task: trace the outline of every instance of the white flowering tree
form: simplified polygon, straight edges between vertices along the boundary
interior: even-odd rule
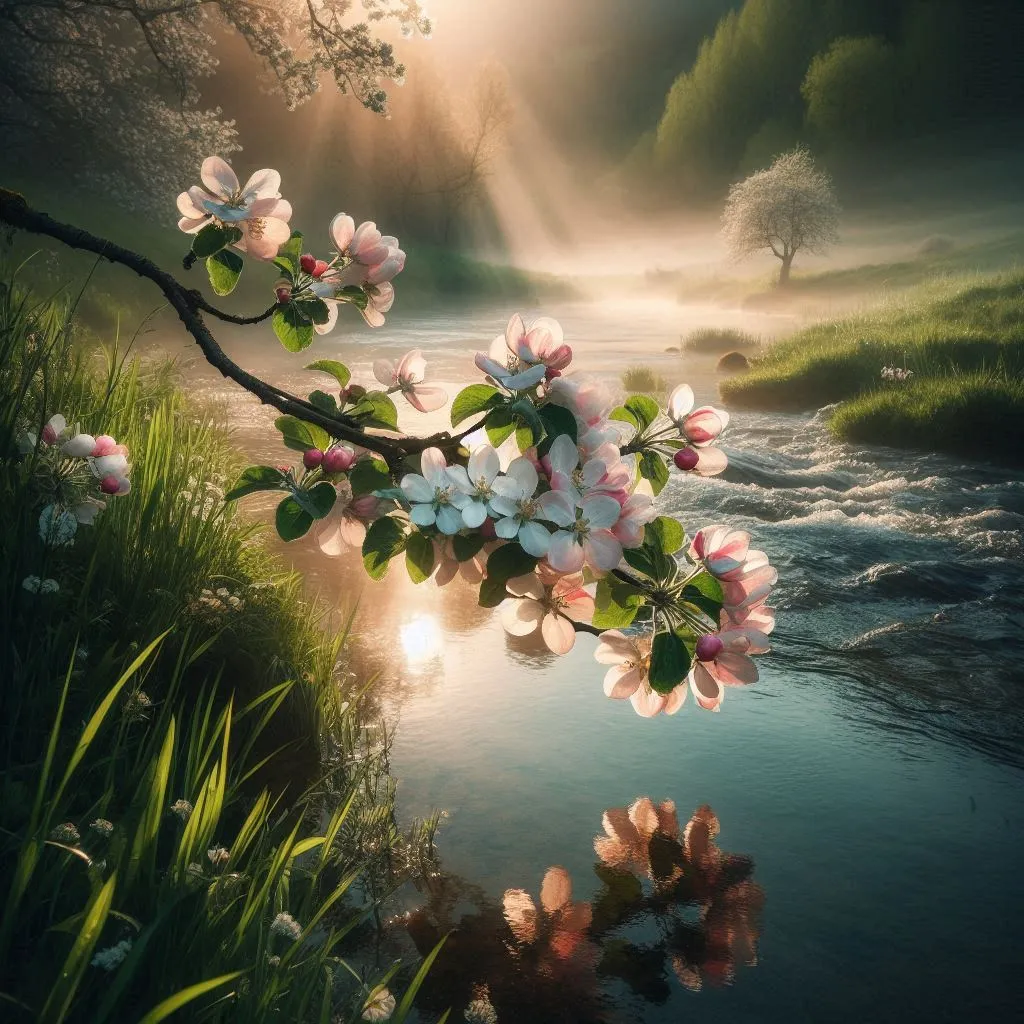
[[[237,133],[229,112],[203,104],[201,85],[217,70],[216,40],[232,32],[240,36],[291,109],[312,96],[326,79],[373,111],[385,112],[388,98],[381,81],[400,81],[405,74],[391,44],[376,35],[383,22],[397,22],[405,33],[430,34],[430,24],[417,0],[339,0],[46,0],[40,3],[0,0],[0,117],[8,153],[18,153],[20,167],[33,149],[65,170],[118,189],[123,201],[167,193],[206,153],[238,151]]]
[[[459,392],[449,406],[451,429],[420,438],[400,431],[396,397],[418,413],[448,406],[448,394],[427,380],[427,362],[417,349],[395,362],[377,359],[371,380],[357,384],[343,363],[323,358],[305,366],[321,383],[304,399],[246,372],[228,357],[210,331],[206,317],[238,324],[269,322],[285,349],[298,354],[335,327],[343,310],[353,306],[372,327],[382,326],[395,298],[394,282],[407,261],[397,239],[339,212],[324,232],[322,257],[291,226],[292,209],[274,169],[257,170],[243,185],[227,161],[211,156],[202,163],[201,182],[178,195],[179,227],[192,238],[186,269],[203,261],[215,294],[231,293],[247,262],[275,270],[273,305],[252,317],[230,315],[141,255],[31,209],[20,195],[0,189],[0,222],[53,238],[132,269],[158,287],[213,367],[282,415],[275,422],[284,446],[299,454],[299,465],[247,467],[226,497],[234,501],[261,490],[281,493],[275,519],[278,534],[289,543],[311,535],[328,556],[356,548],[370,577],[380,580],[397,560],[415,583],[476,586],[481,606],[499,608],[503,625],[514,636],[537,632],[553,654],[566,655],[581,632],[597,635],[595,658],[605,666],[604,693],[614,699],[629,699],[639,715],[675,714],[691,691],[698,707],[719,710],[727,687],[753,683],[759,676],[751,655],[767,652],[775,618],[767,600],[778,574],[746,533],[718,525],[704,526],[689,541],[680,522],[658,513],[654,502],[672,474],[715,475],[727,467],[726,455],[714,444],[729,423],[727,412],[699,406],[686,383],[675,387],[664,409],[648,395],[630,395],[619,405],[603,383],[570,370],[574,356],[558,322],[545,317],[528,324],[517,314],[474,362],[482,378]],[[83,459],[82,485],[49,494],[40,527],[42,541],[53,544],[59,524],[91,520],[99,503],[87,488],[116,495],[128,489],[128,454],[109,437],[65,431],[61,417],[37,425],[24,450],[44,453],[63,474],[66,459]]]
[[[838,241],[838,221],[839,209],[831,178],[817,167],[806,148],[799,147],[778,157],[769,168],[756,172],[743,181],[731,186],[723,215],[723,232],[733,258],[741,259],[768,249],[781,261],[779,284],[784,287],[788,282],[793,261],[799,251],[823,252],[829,244]]]

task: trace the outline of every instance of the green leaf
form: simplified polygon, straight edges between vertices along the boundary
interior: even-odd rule
[[[724,593],[721,583],[707,571],[703,570],[688,580],[681,597],[684,602],[697,609],[717,624],[719,620],[721,610],[724,600]]]
[[[455,427],[468,418],[472,416],[497,407],[504,404],[505,398],[497,388],[484,384],[473,384],[460,391],[453,401],[451,412],[451,426]]]
[[[524,551],[518,543],[511,542],[493,551],[487,561],[487,577],[502,583],[511,578],[517,577],[532,572],[538,563],[538,559]]]
[[[524,453],[529,449],[535,445],[535,439],[534,434],[531,428],[527,426],[520,426],[515,430],[516,443],[520,452]]]
[[[315,370],[329,374],[336,380],[340,387],[344,388],[349,382],[351,378],[351,373],[348,367],[340,361],[325,359],[323,360],[318,360],[306,365],[304,369]]]
[[[365,394],[350,411],[350,415],[360,420],[361,425],[394,430],[398,430],[398,423],[397,410],[390,396],[380,391],[372,391]]]
[[[578,426],[576,418],[571,411],[561,406],[555,405],[549,402],[538,410],[538,414],[543,423],[546,434],[551,440],[562,435],[568,435],[576,443],[578,439]]]
[[[336,297],[341,301],[356,305],[358,309],[365,310],[368,304],[368,295],[358,286],[351,285],[343,288]]]
[[[331,437],[324,429],[314,424],[307,423],[293,416],[280,416],[275,421],[275,427],[281,432],[284,445],[293,450],[301,452],[314,448],[325,450],[331,445]]]
[[[274,467],[266,466],[251,466],[243,470],[238,479],[225,496],[225,501],[232,501],[255,492],[279,489],[285,485],[285,474]]]
[[[333,485],[326,481],[321,481],[310,489],[300,489],[292,495],[298,503],[313,519],[321,519],[330,513],[337,499],[337,493]]]
[[[505,580],[495,579],[487,577],[481,582],[478,602],[481,607],[491,608],[496,607],[504,601],[508,595],[506,591]]]
[[[626,562],[634,569],[644,574],[659,583],[666,583],[675,576],[677,569],[676,561],[670,556],[663,553],[653,545],[649,545],[645,542],[641,547],[623,549],[623,556]]]
[[[197,998],[238,978],[245,972],[236,971],[197,983],[181,990],[164,1000],[147,1013],[140,1019],[139,1024],[159,1024],[183,1007]]]
[[[652,545],[665,554],[673,554],[682,548],[686,540],[685,531],[679,522],[669,517],[661,516],[645,525],[644,543]]]
[[[630,412],[641,430],[646,430],[660,415],[660,406],[655,400],[646,395],[636,394],[629,397],[624,404],[623,408]]]
[[[290,302],[286,306],[277,306],[272,317],[272,325],[276,335],[286,350],[293,352],[299,352],[309,346],[313,341],[315,332],[312,323],[301,315],[295,304]]]
[[[390,489],[393,485],[386,463],[373,457],[359,460],[352,469],[349,477],[354,498],[372,494],[376,491]]]
[[[465,536],[456,534],[452,539],[453,551],[456,559],[460,562],[466,561],[476,556],[483,547],[485,540],[481,534],[474,533]]]
[[[654,495],[658,495],[667,483],[669,478],[669,471],[663,458],[653,451],[646,450],[639,453],[639,465],[640,475],[650,481]]]
[[[292,494],[280,501],[275,514],[275,524],[279,535],[284,541],[289,542],[303,537],[309,530],[313,522],[313,517]]]
[[[309,402],[329,415],[335,415],[339,412],[337,402],[334,396],[319,390],[315,390],[309,394]]]
[[[211,284],[217,295],[225,296],[231,293],[238,283],[244,264],[243,258],[238,253],[228,249],[223,249],[206,258],[206,265]]]
[[[668,694],[683,681],[690,669],[691,657],[684,640],[672,631],[659,631],[655,635],[652,647],[649,681],[652,689],[661,694]]]
[[[192,247],[192,252],[197,259],[205,259],[220,251],[230,243],[231,237],[227,230],[216,224],[210,223],[193,236]]]
[[[639,423],[634,413],[624,406],[618,406],[611,411],[608,415],[609,419],[628,423],[639,429]]]
[[[379,581],[386,574],[390,560],[404,550],[406,543],[406,535],[399,521],[391,517],[384,517],[373,522],[368,529],[362,547],[364,568],[371,578]]]
[[[485,421],[485,427],[490,443],[497,449],[515,430],[515,420],[507,407],[493,409],[488,415]]]
[[[326,324],[329,319],[329,310],[326,302],[317,296],[309,295],[303,295],[292,300],[291,306],[300,313],[302,317],[314,324],[321,325]]]
[[[302,252],[303,237],[301,233],[294,232],[287,243],[280,247],[273,262],[278,268],[287,272],[294,278],[300,270],[300,263]]]
[[[530,430],[532,437],[531,444],[537,444],[544,436],[544,424],[535,406],[526,398],[515,401],[510,407],[511,411],[522,425]],[[532,445],[528,444],[524,446],[520,443],[521,452]]]
[[[435,564],[435,552],[433,542],[420,532],[414,532],[409,535],[406,547],[406,565],[409,576],[414,584],[418,584],[430,578]]]
[[[602,629],[622,628],[631,625],[644,602],[644,592],[638,588],[610,577],[604,577],[598,582],[595,597],[595,611],[592,622],[595,627]]]

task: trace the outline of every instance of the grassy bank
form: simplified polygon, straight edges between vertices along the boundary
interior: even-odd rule
[[[722,397],[733,407],[802,410],[843,402],[831,419],[832,430],[844,439],[1024,462],[1024,392],[1020,380],[1024,369],[1024,272],[947,285],[940,296],[891,306],[868,315],[817,324],[773,346],[755,360],[749,372],[721,382]],[[913,375],[905,381],[885,381],[880,374],[886,365],[911,370]]]
[[[382,985],[406,987],[360,954],[381,901],[429,855],[430,823],[402,835],[396,825],[386,741],[361,710],[361,687],[344,672],[340,639],[320,629],[320,612],[301,599],[300,581],[268,555],[255,531],[223,504],[221,489],[238,468],[228,437],[213,417],[185,403],[171,368],[127,363],[110,353],[105,364],[82,353],[61,310],[6,287],[0,293],[0,595],[0,901],[0,1018],[12,1021],[158,1021],[167,1018],[212,1021],[356,1021]],[[29,438],[58,410],[88,434],[111,434],[131,451],[131,492],[111,497],[92,525],[80,525],[67,545],[43,542],[40,510],[63,499],[70,463]]]

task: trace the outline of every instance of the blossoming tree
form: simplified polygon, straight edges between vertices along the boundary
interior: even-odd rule
[[[301,456],[298,467],[250,466],[226,496],[229,501],[263,490],[282,493],[275,518],[278,534],[289,543],[311,534],[328,555],[358,546],[368,576],[378,580],[399,560],[414,583],[451,584],[456,578],[478,587],[480,605],[501,608],[501,620],[511,634],[539,633],[548,647],[560,656],[573,648],[578,632],[596,634],[595,659],[607,667],[603,691],[613,699],[627,699],[640,716],[677,713],[690,691],[700,708],[719,711],[726,688],[758,679],[752,655],[767,651],[775,616],[767,601],[777,573],[746,533],[717,525],[702,527],[688,541],[682,524],[658,513],[654,503],[674,469],[681,474],[715,475],[728,463],[715,443],[729,423],[728,413],[710,406],[695,407],[695,395],[685,383],[674,389],[664,410],[648,395],[631,395],[619,406],[603,383],[572,371],[573,352],[556,320],[541,318],[528,325],[518,314],[474,361],[482,379],[458,392],[450,406],[451,430],[420,438],[399,433],[396,396],[421,413],[439,409],[449,402],[444,390],[430,383],[422,352],[373,363],[374,380],[355,384],[345,364],[321,359],[306,365],[327,382],[303,399],[249,374],[228,358],[209,330],[204,315],[243,325],[270,321],[283,347],[298,354],[335,327],[344,307],[353,306],[372,327],[384,324],[406,256],[397,239],[339,212],[323,236],[330,250],[318,256],[291,226],[292,206],[280,193],[280,174],[259,169],[243,184],[223,158],[209,157],[202,163],[201,182],[178,195],[179,228],[193,237],[185,268],[202,261],[218,296],[232,292],[247,261],[275,268],[274,303],[255,317],[230,316],[138,254],[32,210],[19,195],[0,192],[0,221],[43,234],[129,267],[158,285],[213,367],[282,414],[275,422],[285,446]],[[61,451],[89,459],[101,490],[114,495],[126,487],[128,467],[109,439],[81,435]],[[51,506],[50,519],[76,514],[59,502]]]

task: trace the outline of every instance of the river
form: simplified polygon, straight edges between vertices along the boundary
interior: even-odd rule
[[[687,706],[676,718],[639,719],[628,705],[604,698],[592,637],[580,634],[573,652],[560,659],[505,635],[495,615],[475,606],[473,590],[414,586],[395,569],[384,585],[368,584],[351,561],[325,559],[310,542],[293,554],[313,586],[341,608],[359,596],[358,666],[379,673],[376,691],[396,728],[391,761],[405,815],[447,810],[439,841],[442,871],[428,896],[409,900],[410,930],[425,949],[435,934],[460,926],[427,992],[432,1007],[464,1006],[475,985],[486,982],[503,1021],[918,1021],[1018,1019],[1019,922],[1024,906],[1024,671],[1024,481],[1008,470],[934,456],[844,446],[830,440],[821,415],[743,414],[735,415],[724,444],[732,464],[723,477],[702,481],[675,474],[659,501],[691,530],[718,521],[749,529],[779,569],[777,632],[756,686],[728,693],[720,715]],[[789,320],[636,299],[600,305],[553,304],[581,367],[614,378],[626,365],[642,363],[693,386],[700,402],[717,399],[714,359],[665,352],[688,329],[706,323],[746,327],[768,336],[789,329]],[[470,355],[498,333],[512,310],[503,308],[392,320],[376,334],[360,329],[321,340],[309,358],[341,358],[364,380],[372,358],[421,347],[450,393],[476,377]],[[571,876],[574,900],[592,904],[593,925],[577,935],[564,918],[539,954],[512,956],[500,906],[505,890],[526,889],[536,903],[543,876],[555,864]],[[318,385],[313,376],[261,330],[226,337],[227,348],[244,366],[300,393]],[[281,461],[268,412],[192,363],[197,386],[228,402],[242,441],[258,458]],[[653,811],[641,798],[672,802],[686,838],[676,836],[670,807],[661,807],[661,867],[595,853],[595,836],[627,837],[630,805],[642,833]],[[443,428],[443,414],[425,418],[402,406],[402,424],[409,429]],[[690,889],[666,889],[665,871],[682,871]],[[709,826],[721,851],[700,845]]]

